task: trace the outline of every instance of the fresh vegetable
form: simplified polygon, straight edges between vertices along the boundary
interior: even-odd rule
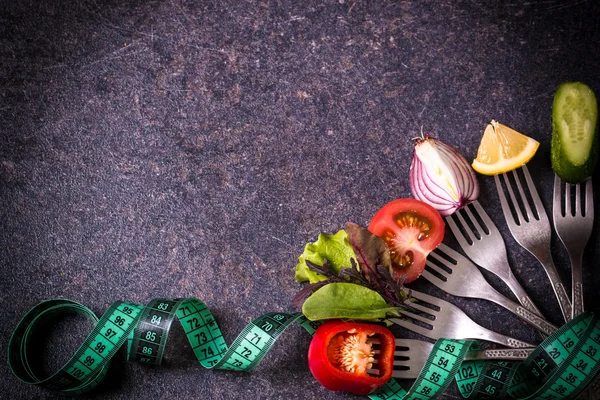
[[[406,309],[411,307],[409,298],[401,281],[396,280],[392,275],[392,267],[389,248],[383,240],[366,229],[350,222],[346,226],[347,235],[343,242],[353,249],[353,253],[357,254],[356,258],[349,258],[349,268],[334,268],[329,265],[326,257],[321,266],[306,259],[306,268],[325,279],[304,286],[295,296],[293,302],[297,307],[301,307],[306,317],[312,320],[339,318],[349,318],[367,320],[382,319],[389,315],[398,316],[397,311],[399,307]]]
[[[388,313],[398,315],[396,311],[398,307],[390,307],[382,296],[376,291],[358,284],[343,282],[337,282],[328,284],[317,290],[303,303],[302,312],[309,320],[335,319],[344,318],[358,320],[377,320],[384,319]]]
[[[420,276],[425,266],[427,255],[440,244],[444,236],[445,226],[439,212],[425,202],[414,199],[397,199],[383,206],[372,219],[368,228],[372,233],[382,238],[388,244],[392,263],[393,277],[397,280],[405,279],[404,283],[410,283]]]
[[[352,247],[358,261],[360,268],[365,276],[377,279],[375,275],[378,267],[382,267],[391,271],[391,260],[390,251],[386,243],[379,237],[375,235],[368,230],[353,223],[347,223],[345,228],[348,233],[348,241]]]
[[[326,277],[309,268],[306,262],[309,261],[315,264],[322,265],[326,259],[330,268],[337,272],[344,267],[350,267],[350,260],[356,257],[352,247],[349,242],[347,233],[343,230],[339,230],[336,234],[330,235],[322,233],[318,235],[318,240],[305,246],[303,254],[299,256],[299,261],[296,267],[295,278],[297,282],[303,282],[307,281],[312,284],[326,279]]]
[[[551,144],[551,156],[552,168],[557,175],[563,180],[570,183],[580,183],[592,175],[598,161],[598,128],[597,121],[598,111],[596,98],[594,92],[585,84],[578,82],[568,82],[560,85],[555,94],[553,103],[552,122],[553,130]]]
[[[429,137],[417,137],[410,169],[410,186],[413,197],[431,205],[443,216],[450,215],[467,204],[477,199],[479,195],[479,185],[474,171],[464,157],[453,147],[439,140]]]
[[[309,369],[316,380],[326,388],[333,391],[345,391],[361,395],[365,395],[373,392],[390,380],[392,374],[395,348],[395,338],[390,330],[382,326],[352,322],[344,322],[337,320],[331,320],[326,322],[317,329],[310,344],[308,354]],[[376,357],[378,374],[371,374],[366,371],[373,367]],[[378,354],[375,355],[373,342],[374,338],[378,343]]]
[[[472,165],[473,169],[478,172],[485,175],[495,175],[516,169],[527,163],[535,154],[539,146],[539,142],[504,125],[493,120],[487,126],[482,137],[478,150],[477,156]]]

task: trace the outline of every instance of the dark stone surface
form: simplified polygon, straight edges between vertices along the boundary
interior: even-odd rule
[[[58,398],[50,393],[20,383],[9,371],[5,360],[9,335],[25,312],[39,301],[62,296],[84,303],[100,315],[115,299],[144,303],[155,297],[199,297],[212,309],[229,344],[250,320],[268,311],[293,310],[290,300],[298,289],[293,272],[299,253],[320,231],[335,232],[348,220],[365,225],[378,208],[395,197],[409,197],[408,172],[414,138],[421,128],[453,145],[469,159],[474,158],[484,126],[492,117],[542,142],[531,168],[547,210],[551,211],[552,173],[549,164],[552,96],[557,86],[565,80],[581,80],[600,92],[598,3],[594,1],[542,1],[524,2],[456,1],[89,1],[0,1],[0,301],[0,394],[9,399]],[[164,367],[149,368],[127,362],[121,351],[113,362],[109,377],[89,399],[170,398],[341,399],[357,397],[324,391],[307,370],[308,335],[296,326],[289,329],[252,375],[203,369],[195,361],[175,328]],[[550,321],[560,324],[560,313],[540,264],[511,238],[503,219],[492,178],[480,176],[481,201],[503,232],[515,274]],[[501,309],[483,301],[451,298],[421,281],[416,286],[451,300],[484,326],[526,340],[540,340],[538,335]],[[46,368],[57,368],[85,335],[85,323],[72,330],[59,324],[53,331]],[[587,309],[600,309],[597,223],[585,255],[585,292]],[[552,248],[558,268],[566,282],[570,282],[566,252],[555,235]],[[444,398],[459,399],[454,384]],[[490,281],[507,295],[507,289],[491,276]]]

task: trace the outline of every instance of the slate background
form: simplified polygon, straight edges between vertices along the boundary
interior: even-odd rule
[[[298,289],[293,272],[298,254],[320,231],[335,232],[348,220],[365,225],[378,208],[394,198],[410,196],[408,173],[414,139],[422,129],[451,144],[472,160],[485,125],[492,117],[542,142],[530,168],[550,213],[553,175],[549,165],[552,96],[557,86],[565,80],[581,80],[600,92],[599,7],[595,1],[302,1],[0,1],[0,6],[0,327],[0,397],[9,399],[59,398],[40,389],[22,384],[11,374],[6,364],[7,340],[21,317],[37,302],[60,296],[81,301],[100,315],[115,299],[144,303],[155,297],[197,297],[208,303],[230,343],[249,321],[265,312],[293,310],[290,300]],[[88,399],[171,398],[350,399],[358,396],[328,392],[312,379],[307,367],[308,335],[295,325],[285,334],[252,375],[204,369],[194,362],[179,328],[174,328],[165,365],[154,369],[126,362],[123,351],[118,353],[108,378]],[[560,313],[540,265],[512,239],[503,220],[492,178],[480,176],[481,200],[504,234],[514,272],[550,321],[560,324]],[[540,340],[536,333],[498,307],[482,301],[451,298],[420,281],[415,286],[451,300],[484,326],[526,340]],[[46,355],[39,367],[46,372],[59,367],[82,340],[90,324],[73,317],[50,328],[40,348]],[[597,223],[585,256],[586,308],[597,311],[600,306]],[[553,237],[555,261],[569,287],[568,260],[560,242]],[[443,398],[459,399],[453,386]],[[490,281],[507,295],[507,289],[491,276]],[[411,335],[398,327],[397,335]]]

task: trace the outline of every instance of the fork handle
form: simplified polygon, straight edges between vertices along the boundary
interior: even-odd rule
[[[515,314],[526,322],[535,327],[541,332],[546,335],[549,336],[559,328],[546,320],[533,313],[529,310],[521,306],[517,305],[514,312]]]
[[[496,290],[489,290],[482,297],[503,307],[532,326],[538,329],[542,333],[549,337],[558,328],[538,315],[532,312],[528,309],[506,297]]]
[[[582,278],[582,254],[578,257],[571,257],[572,271],[572,311],[571,318],[576,318],[574,317],[584,312],[584,308],[583,291]]]
[[[572,306],[567,293],[563,284],[548,250],[548,257],[535,256],[544,268],[551,283],[560,307],[565,322],[571,321]]]
[[[534,346],[529,348],[509,349],[490,349],[475,351],[468,351],[465,356],[465,360],[473,361],[474,360],[488,360],[492,359],[505,360],[524,360],[535,350]]]
[[[541,312],[533,302],[529,296],[524,289],[517,280],[514,275],[511,274],[507,277],[505,277],[504,281],[517,298],[520,304],[526,309],[533,313],[538,315],[539,317],[543,317]]]
[[[548,336],[559,328],[553,325],[543,318],[517,303],[505,297],[501,294],[497,292],[489,292],[487,295],[487,299],[503,307],[511,312],[540,331],[542,333]]]
[[[483,327],[473,332],[473,336],[469,339],[478,339],[485,340],[493,342],[512,348],[522,348],[535,347],[535,345],[504,335]]]

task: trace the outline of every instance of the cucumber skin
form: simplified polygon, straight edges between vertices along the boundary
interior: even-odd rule
[[[552,119],[551,159],[552,170],[564,181],[570,183],[581,183],[593,175],[598,159],[598,120],[594,129],[594,134],[589,155],[585,163],[580,166],[575,166],[568,161],[566,157],[561,156],[562,152],[562,146],[557,129],[555,114],[553,108]],[[570,83],[563,83],[556,93],[558,93],[561,87]]]
[[[559,137],[556,131],[556,125],[553,121],[553,130],[551,144],[551,163],[553,171],[564,181],[570,183],[580,183],[584,181],[592,175],[595,169],[598,159],[598,123],[594,132],[594,136],[589,157],[583,165],[579,166],[572,165],[566,158],[561,156],[561,145]]]

